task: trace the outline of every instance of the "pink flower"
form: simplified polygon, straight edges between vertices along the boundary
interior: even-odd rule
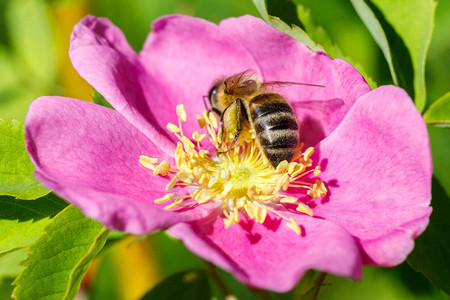
[[[73,99],[58,97],[41,97],[33,102],[26,119],[26,145],[36,168],[36,177],[56,193],[82,209],[86,215],[99,221],[109,228],[140,234],[163,228],[182,241],[192,252],[230,272],[247,285],[278,291],[290,290],[308,269],[315,269],[357,279],[361,277],[362,265],[393,266],[402,262],[413,248],[413,240],[426,228],[431,210],[429,205],[432,167],[426,127],[408,95],[402,89],[392,86],[384,86],[371,91],[362,76],[348,63],[308,49],[302,44],[251,16],[228,19],[217,25],[203,20],[185,16],[168,16],[153,22],[153,28],[140,54],[133,51],[120,31],[109,20],[87,16],[73,30],[69,53],[75,69],[112,104],[115,110]],[[320,84],[326,87],[293,86],[280,91],[291,103],[298,116],[302,141],[306,147],[314,146],[313,163],[321,167],[320,180],[328,191],[325,197],[314,199],[290,185],[287,191],[274,191],[275,197],[293,196],[305,208],[300,212],[279,202],[267,206],[267,216],[250,218],[247,209],[239,208],[240,223],[232,216],[224,219],[235,223],[225,229],[222,201],[213,199],[181,209],[167,209],[155,199],[170,199],[165,189],[171,178],[165,171],[155,176],[138,161],[142,155],[166,161],[175,166],[176,139],[166,128],[166,123],[177,123],[176,105],[181,103],[185,105],[188,117],[183,124],[184,135],[188,137],[199,128],[195,116],[205,109],[203,99],[216,79],[238,73],[251,68],[265,81],[285,81]],[[173,187],[173,195],[191,195],[197,193],[190,183]],[[224,186],[230,175],[224,174]]]

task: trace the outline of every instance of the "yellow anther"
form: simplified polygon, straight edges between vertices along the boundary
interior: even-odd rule
[[[233,188],[233,186],[231,182],[226,182],[223,186],[223,190],[221,194],[221,195],[226,196]]]
[[[292,197],[291,196],[283,198],[279,201],[282,203],[296,203],[298,199],[296,197]]]
[[[152,170],[156,169],[155,168],[154,164],[159,160],[156,158],[151,158],[147,156],[141,155],[139,159],[140,164],[144,166],[144,167]]]
[[[206,190],[200,190],[200,191],[196,197],[195,198],[198,202],[200,204],[208,202],[208,201],[214,197],[214,194],[208,193],[208,191]]]
[[[300,202],[297,207],[296,210],[299,212],[304,213],[310,216],[313,216],[313,212],[311,208],[307,205],[301,202]]]
[[[210,124],[210,119],[209,115],[210,115],[212,114],[207,111],[203,111],[203,117],[205,121],[206,125],[210,125],[211,123]]]
[[[290,178],[289,174],[285,173],[284,173],[281,178],[281,185],[284,191],[286,191],[288,189],[290,182]]]
[[[301,234],[301,230],[299,226],[295,221],[293,218],[289,218],[289,220],[287,221],[289,221],[286,225],[299,235]]]
[[[234,220],[233,220],[235,224],[238,224],[239,222],[239,211],[237,207],[234,207],[234,211],[233,209],[234,215]]]
[[[176,183],[177,179],[177,178],[175,175],[166,187],[165,190],[167,191],[173,188]]]
[[[314,176],[316,176],[320,175],[321,171],[321,170],[320,166],[316,166],[314,170]]]
[[[203,173],[203,172],[202,168],[201,168],[197,166],[195,166],[194,168],[193,166],[192,173],[194,177],[194,178],[199,179]]]
[[[218,123],[216,117],[215,118],[214,114],[211,114],[209,119],[211,124],[214,129],[218,128]]]
[[[298,165],[299,167],[298,163],[294,162],[290,162],[292,163],[289,163],[288,172],[288,174],[291,174],[298,169]]]
[[[209,180],[209,176],[208,173],[203,173],[200,178],[199,181],[200,185],[204,186],[208,185]]]
[[[183,104],[179,104],[178,106],[177,104],[176,111],[177,115],[182,122],[185,122],[187,119],[187,117],[184,106]]]
[[[210,176],[208,184],[208,188],[210,188],[215,184],[216,184],[217,181],[219,177],[217,175],[214,175]]]
[[[306,169],[305,165],[301,164],[298,164],[298,169],[291,174],[291,177],[295,177],[300,174],[304,172]]]
[[[246,197],[242,197],[238,199],[237,198],[235,205],[238,209],[243,208],[246,203],[247,199]]]
[[[303,155],[303,158],[306,162],[314,152],[314,148],[312,147],[310,147],[304,151],[302,155]]]
[[[193,175],[191,173],[183,172],[179,172],[177,175],[178,179],[179,179],[185,183],[190,184],[192,183],[192,179],[194,179]]]
[[[180,128],[174,124],[170,123],[169,122],[166,126],[167,130],[173,133],[177,134],[181,132]]]
[[[289,163],[285,160],[281,162],[280,162],[277,167],[275,171],[275,172],[280,173],[284,172],[289,166]]]
[[[263,194],[265,195],[269,195],[273,194],[274,190],[274,186],[272,185],[266,184],[265,186],[264,184],[263,190]]]
[[[230,227],[233,223],[233,221],[229,218],[231,217],[226,217],[228,218],[224,218],[223,221],[226,229]]]
[[[192,141],[187,138],[188,137],[183,136],[182,138],[182,142],[185,150],[188,155],[192,155],[194,150],[195,146],[192,142]]]
[[[256,216],[255,218],[256,222],[263,223],[265,220],[267,216],[267,210],[266,206],[262,206],[258,208],[256,212]]]
[[[327,193],[327,190],[323,182],[322,182],[318,180],[316,180],[316,185],[317,183],[318,189],[319,189],[321,194],[324,195]]]
[[[200,135],[198,131],[195,131],[192,135],[193,139],[197,142],[201,142],[205,137],[206,139],[206,134],[202,134]]]
[[[247,202],[244,206],[244,208],[248,216],[253,219],[255,218],[255,207],[251,202]]]
[[[171,165],[167,163],[167,161],[163,160],[154,170],[153,175],[155,176],[159,175],[166,176],[171,168]]]
[[[316,180],[316,183],[313,184],[311,189],[307,192],[307,194],[316,199],[320,197],[322,195],[326,193],[326,188],[324,193],[321,187],[320,188],[318,183],[322,183],[320,181]],[[324,185],[323,188],[325,188]],[[323,183],[322,184],[323,186]]]
[[[205,150],[204,151],[203,149],[199,151],[199,155],[203,158],[207,158],[206,157],[209,153],[209,151]]]
[[[230,180],[231,176],[231,174],[229,170],[227,169],[222,169],[220,172],[220,178],[224,180]]]
[[[161,204],[159,203],[163,203],[173,198],[174,194],[170,193],[162,197],[154,200],[154,203]]]
[[[247,195],[250,199],[254,199],[254,197],[256,194],[256,186],[254,185],[252,185],[248,188]]]
[[[197,115],[197,120],[200,128],[203,128],[207,125],[206,124],[205,118],[199,115]]]
[[[165,210],[170,210],[178,206],[182,203],[183,200],[181,199],[179,199],[170,204],[164,207]]]

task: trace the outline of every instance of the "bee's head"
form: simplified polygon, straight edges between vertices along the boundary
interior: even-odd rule
[[[218,85],[216,83],[210,90],[208,96],[208,98],[212,108],[216,108],[217,110],[218,104],[218,97],[217,93],[218,89]]]

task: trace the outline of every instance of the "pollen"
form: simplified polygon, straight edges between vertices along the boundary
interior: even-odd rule
[[[211,113],[206,111],[200,116],[196,116],[200,127],[206,132],[201,134],[196,130],[192,135],[192,140],[184,135],[182,125],[187,119],[187,114],[183,105],[178,105],[176,111],[178,118],[178,126],[170,123],[167,126],[168,131],[174,134],[179,140],[174,155],[173,165],[166,161],[158,162],[157,158],[141,155],[139,161],[141,165],[153,171],[152,176],[161,176],[167,178],[168,183],[165,189],[168,193],[162,197],[154,200],[156,204],[164,205],[165,210],[177,211],[211,202],[216,204],[222,216],[225,229],[238,224],[244,215],[259,223],[265,223],[268,214],[284,219],[287,227],[297,234],[301,235],[301,227],[292,217],[288,217],[284,212],[289,211],[290,215],[297,214],[313,217],[313,210],[304,199],[310,197],[315,199],[326,195],[327,190],[323,182],[316,178],[321,173],[320,166],[313,167],[312,155],[315,150],[311,147],[296,155],[297,159],[292,162],[282,161],[275,169],[262,153],[258,146],[253,133],[246,135],[245,140],[240,139],[232,147],[232,138],[222,135],[216,117]],[[229,149],[212,154],[207,150],[202,148],[206,136],[215,149]],[[177,186],[191,187],[189,194],[176,195]],[[295,189],[296,196],[303,191],[304,197],[300,200],[289,193],[291,189]]]

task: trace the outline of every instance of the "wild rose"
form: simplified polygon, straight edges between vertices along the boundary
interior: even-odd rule
[[[36,168],[36,176],[41,182],[68,201],[81,208],[85,214],[111,228],[137,234],[168,228],[170,233],[181,240],[192,252],[230,272],[250,286],[278,291],[290,290],[308,269],[315,269],[357,279],[361,277],[362,265],[393,266],[402,262],[413,248],[414,240],[426,227],[430,213],[431,161],[426,127],[408,95],[401,89],[393,86],[384,86],[371,91],[362,76],[348,63],[308,49],[301,43],[250,16],[224,20],[218,25],[186,16],[168,16],[153,22],[153,28],[140,54],[133,51],[120,31],[107,20],[88,16],[74,28],[69,54],[75,68],[116,110],[73,99],[58,97],[41,97],[33,102],[26,119],[26,145]],[[275,169],[266,164],[259,168],[250,159],[245,161],[245,175],[242,180],[233,177],[240,160],[249,158],[237,151],[257,151],[254,145],[240,145],[228,155],[227,166],[221,165],[225,158],[215,155],[214,148],[203,136],[196,117],[205,111],[203,100],[215,80],[241,72],[251,68],[262,81],[284,81],[319,84],[326,87],[292,86],[281,91],[297,113],[304,148],[299,161]],[[206,128],[214,138],[214,121],[208,115],[199,118],[200,122],[211,122]],[[301,168],[305,175],[299,184],[293,173]],[[219,186],[215,194],[208,184],[214,179]],[[238,180],[243,194],[236,195]],[[198,167],[208,162],[212,170]],[[177,145],[177,134],[182,142]]]

